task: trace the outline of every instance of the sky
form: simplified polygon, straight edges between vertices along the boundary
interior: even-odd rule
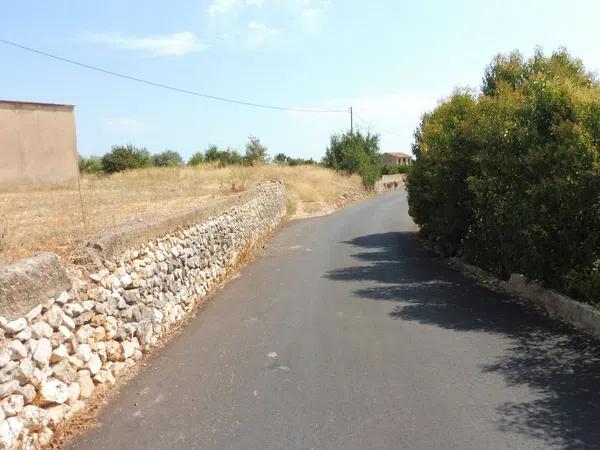
[[[23,1],[0,0],[0,38],[104,69],[192,91],[254,103],[306,109],[347,110],[352,105],[357,127],[381,134],[381,151],[410,153],[413,134],[422,114],[433,109],[439,101],[460,87],[479,87],[484,69],[495,55],[517,49],[529,57],[538,45],[548,53],[563,45],[593,71],[600,71],[599,31],[600,1],[514,1],[290,0],[140,0],[55,0]],[[154,152],[170,149],[179,151],[185,158],[211,144],[243,150],[249,135],[258,136],[273,155],[282,151],[290,156],[321,159],[332,134],[350,129],[350,113],[309,113],[255,108],[179,93],[109,76],[0,44],[0,99],[75,104],[79,154],[102,155],[113,145],[132,143]]]

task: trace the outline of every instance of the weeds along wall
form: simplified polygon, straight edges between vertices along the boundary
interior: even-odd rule
[[[0,347],[0,448],[11,448],[20,445],[30,448],[37,448],[50,442],[56,426],[83,409],[99,384],[112,383],[130,368],[174,326],[182,321],[213,288],[226,278],[243,256],[249,252],[279,224],[286,212],[286,199],[283,185],[277,181],[259,185],[242,196],[243,201],[203,221],[182,227],[96,262],[97,269],[88,275],[74,279],[72,288],[46,300],[19,317],[0,318],[2,341]]]

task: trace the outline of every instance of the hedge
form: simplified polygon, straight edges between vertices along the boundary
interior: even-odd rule
[[[528,61],[518,53],[497,56],[486,70],[481,92],[465,90],[456,92],[433,111],[425,114],[415,134],[413,149],[416,160],[407,177],[410,213],[420,226],[422,235],[433,242],[448,255],[458,255],[505,278],[516,271],[581,300],[596,305],[600,304],[600,85],[594,76],[586,71],[581,61],[560,50],[547,57],[538,49]]]

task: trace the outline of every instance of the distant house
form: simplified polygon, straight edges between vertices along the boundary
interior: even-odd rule
[[[399,152],[395,153],[389,152],[381,154],[381,160],[383,165],[408,165],[413,163],[412,157],[407,154]]]
[[[72,184],[77,180],[78,168],[74,106],[68,105],[0,100],[0,185],[24,183],[45,184]]]

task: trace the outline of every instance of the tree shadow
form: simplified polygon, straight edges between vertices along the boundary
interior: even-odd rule
[[[421,244],[414,233],[392,232],[362,236],[344,243],[361,250],[353,255],[358,265],[331,271],[325,275],[328,279],[348,281],[365,281],[374,286],[354,291],[359,298],[397,303],[389,315],[394,319],[417,322],[459,331],[475,331],[498,334],[509,339],[510,345],[504,354],[492,364],[481,367],[482,372],[501,374],[510,386],[529,386],[541,399],[503,404],[498,410],[501,430],[520,433],[544,440],[547,445],[565,448],[600,448],[600,340],[585,335],[524,305],[504,294],[487,289],[446,266]]]

